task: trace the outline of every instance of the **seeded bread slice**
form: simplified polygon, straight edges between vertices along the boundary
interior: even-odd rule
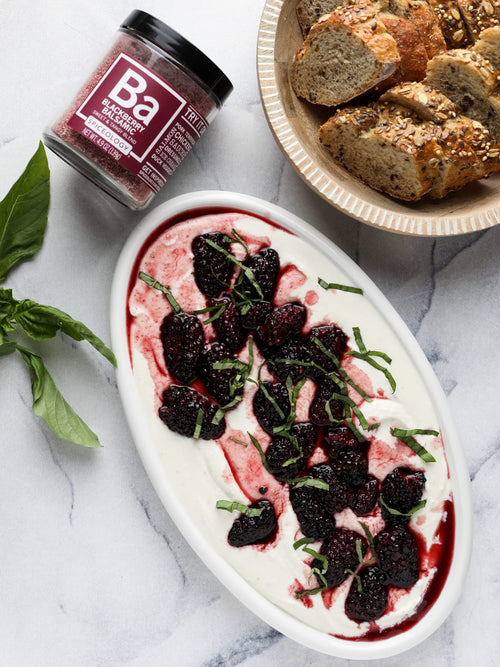
[[[351,4],[358,4],[360,0],[300,0],[296,8],[297,17],[304,39],[313,25],[318,22],[321,17],[332,12],[339,7],[345,6]]]
[[[319,135],[320,141],[332,154],[334,160],[349,172],[373,188],[396,198],[408,201],[418,200],[431,190],[438,171],[439,160],[434,159],[439,148],[435,139],[423,124],[416,124],[407,116],[392,119],[382,116],[378,124],[360,132],[349,132],[346,128],[346,119],[342,117],[342,112],[338,112],[321,127]]]
[[[498,70],[500,70],[500,26],[496,26],[485,29],[481,32],[478,41],[473,45],[472,50],[484,57]]]
[[[458,110],[455,104],[442,93],[422,82],[411,82],[397,85],[382,94],[379,101],[396,104],[406,107],[415,113],[420,119],[433,121],[434,123],[441,124],[450,118],[454,118],[458,115]]]
[[[500,170],[499,159],[499,148],[494,146],[492,139],[486,128],[476,121],[463,116],[450,117],[440,124],[419,118],[415,112],[403,106],[387,102],[377,102],[364,107],[352,107],[338,111],[320,128],[319,135],[320,141],[332,154],[334,160],[353,175],[372,187],[396,198],[411,201],[417,200],[426,195],[434,199],[439,199],[473,181],[487,176],[494,171]]]
[[[383,22],[376,18],[376,9],[370,4],[364,3],[337,9],[314,24],[296,55],[292,65],[291,83],[296,94],[310,102],[328,106],[337,106],[361,95],[392,75],[399,68],[400,58],[396,43],[385,27]]]
[[[459,116],[434,127],[435,138],[442,152],[439,156],[438,173],[429,194],[430,198],[440,199],[450,192],[461,188],[469,183],[488,176],[492,171],[487,157],[483,160],[492,146],[492,138],[486,128],[476,121],[463,116]]]
[[[461,14],[458,4],[456,0],[428,0],[431,8],[438,22],[446,43],[448,49],[464,48],[470,45],[471,41],[469,37],[469,33]]]
[[[496,142],[500,141],[500,100],[496,93],[497,86],[500,79],[500,73],[487,59],[471,50],[458,49],[449,51],[428,61],[426,80],[427,84],[443,93],[459,107],[464,115],[478,121],[487,127]]]

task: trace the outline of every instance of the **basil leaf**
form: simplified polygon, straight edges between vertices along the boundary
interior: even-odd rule
[[[14,307],[16,302],[13,298],[11,289],[0,288],[0,326],[4,332],[15,330],[10,321],[11,320],[13,307]]]
[[[28,336],[36,340],[42,340],[54,337],[59,330],[77,341],[86,340],[111,363],[116,367],[116,360],[112,351],[83,323],[73,319],[70,315],[54,307],[39,304],[31,300],[28,299],[16,302],[12,317]]]
[[[0,332],[0,357],[8,356],[16,351],[17,347],[16,343],[13,341],[9,341],[3,338],[1,331]]]
[[[54,434],[60,438],[86,447],[99,447],[100,443],[96,435],[74,411],[65,400],[57,388],[52,377],[46,368],[41,357],[23,347],[17,346],[30,373],[33,401],[33,412],[38,416],[42,417]]]
[[[16,265],[32,258],[38,251],[42,245],[46,226],[50,196],[49,181],[50,175],[45,150],[41,141],[39,146],[23,173],[0,203],[0,282],[4,281],[10,272]]]

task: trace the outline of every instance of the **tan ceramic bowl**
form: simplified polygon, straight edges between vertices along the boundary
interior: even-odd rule
[[[296,97],[290,84],[290,68],[295,53],[303,42],[295,12],[298,0],[267,0],[262,15],[258,38],[257,60],[260,91],[265,112],[272,131],[285,154],[299,174],[320,196],[345,213],[365,223],[401,234],[425,236],[443,236],[467,233],[488,228],[500,223],[500,173],[472,184],[439,200],[424,199],[416,203],[407,203],[393,199],[371,189],[334,164],[328,151],[320,145],[317,136],[318,128],[330,115],[327,109],[312,105]]]

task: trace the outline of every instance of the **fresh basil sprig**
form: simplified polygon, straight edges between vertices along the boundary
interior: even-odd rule
[[[53,337],[60,331],[77,341],[86,341],[116,367],[116,360],[112,351],[89,328],[66,313],[54,307],[40,304],[30,299],[16,300],[11,289],[0,287],[0,358],[19,352],[30,373],[34,413],[42,418],[55,435],[64,440],[88,447],[100,447],[98,437],[75,412],[61,395],[41,356],[20,343],[13,337],[20,331],[33,340],[40,341]],[[0,203],[0,282],[4,282],[11,270],[23,262],[32,259],[42,245],[47,222],[50,197],[50,174],[44,147],[41,143],[23,173]]]

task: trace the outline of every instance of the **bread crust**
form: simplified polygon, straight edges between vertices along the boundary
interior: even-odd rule
[[[428,0],[430,6],[438,22],[448,49],[465,48],[471,44],[471,40],[469,34],[456,0]]]

